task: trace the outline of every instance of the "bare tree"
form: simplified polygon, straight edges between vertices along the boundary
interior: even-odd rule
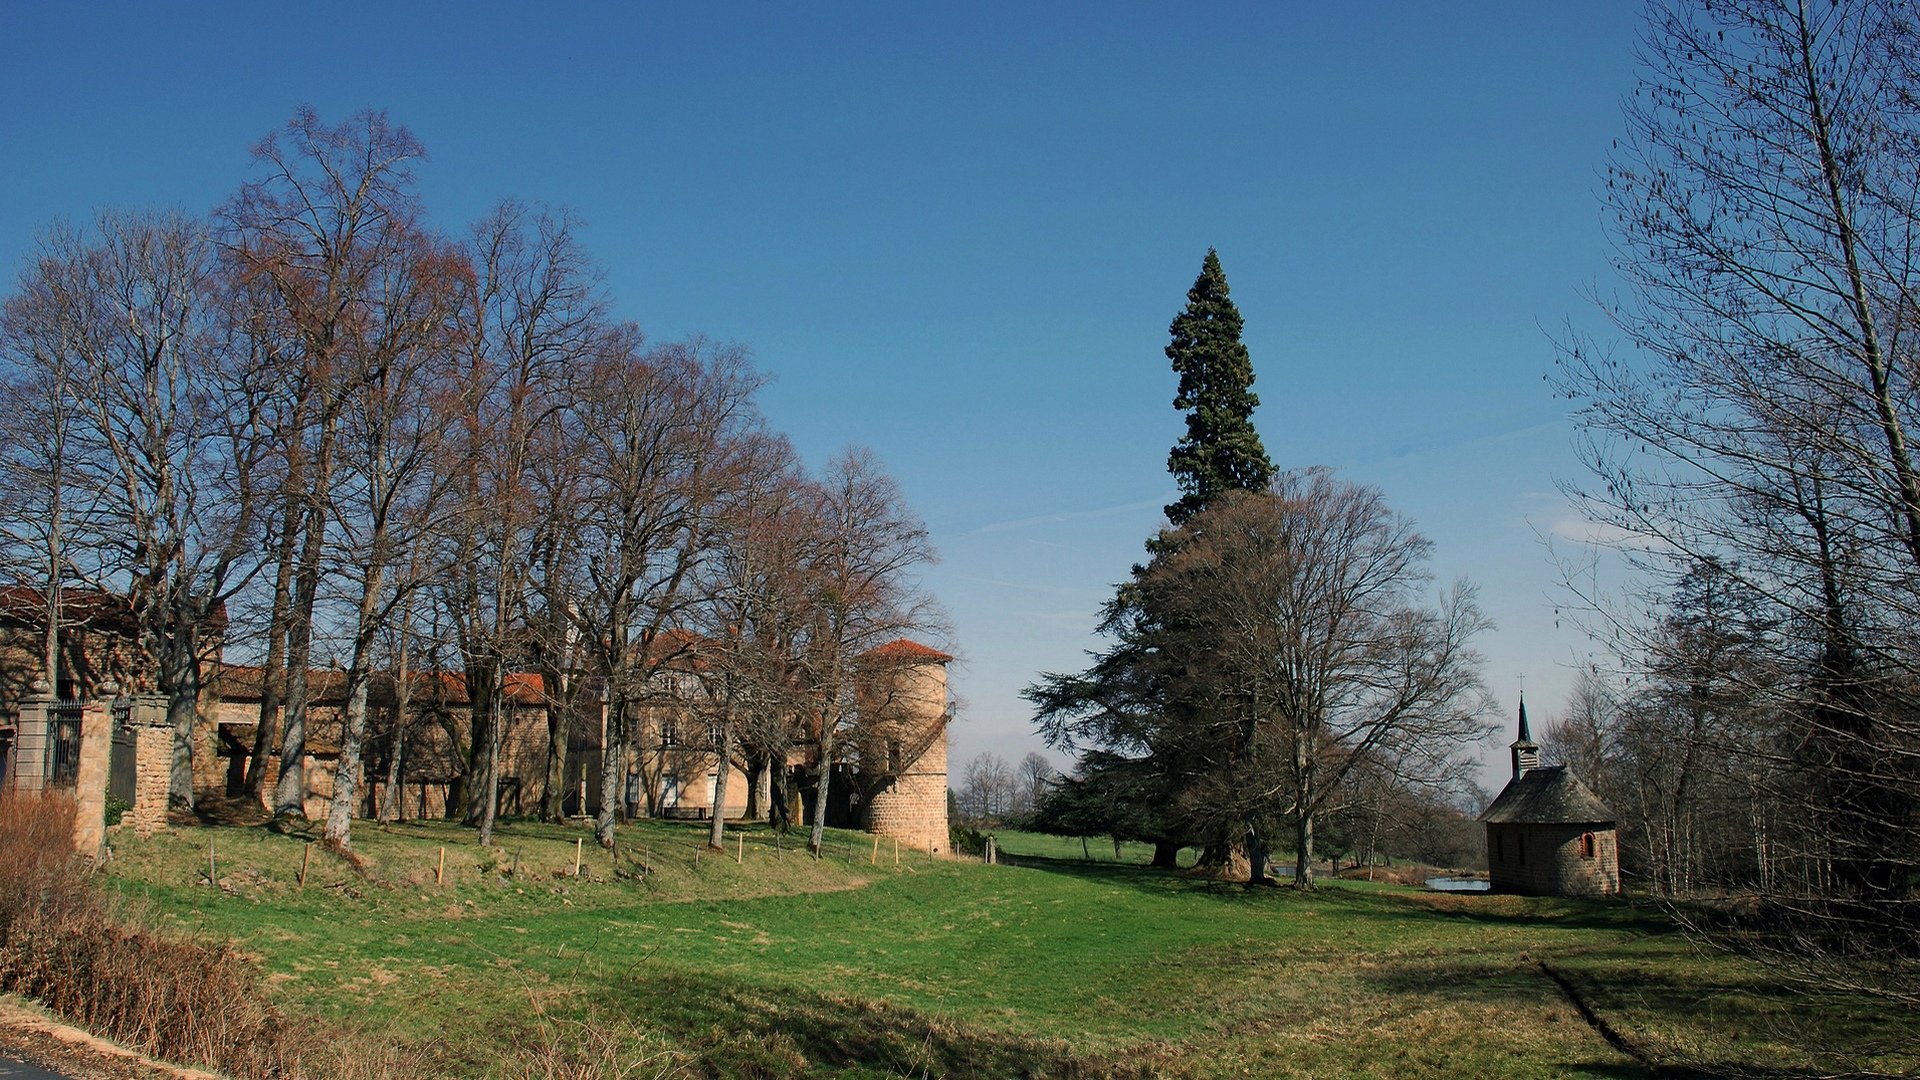
[[[472,717],[467,818],[479,826],[481,844],[490,844],[498,808],[500,744],[503,737],[505,678],[510,666],[526,653],[526,607],[540,531],[552,525],[539,516],[546,507],[535,499],[537,454],[552,445],[542,429],[565,419],[565,372],[588,363],[608,330],[593,273],[573,234],[575,222],[565,214],[535,213],[509,201],[476,228],[466,254],[475,271],[464,305],[466,364],[460,396],[462,420],[456,427],[457,451],[449,457],[458,495],[449,561],[448,604],[460,634]],[[550,713],[550,744],[564,744],[557,735],[565,710]]]
[[[1013,811],[1013,803],[1021,786],[1014,769],[1001,755],[984,751],[968,761],[962,773],[961,787],[957,797],[961,811],[975,822],[988,823],[997,822]]]
[[[12,325],[28,332],[28,357],[47,366],[42,375],[56,383],[71,371],[75,425],[61,436],[59,469],[89,493],[86,534],[92,584],[104,590],[124,581],[146,648],[156,661],[174,732],[171,797],[192,805],[194,741],[205,634],[257,565],[256,468],[260,445],[257,418],[235,388],[250,375],[231,350],[212,245],[202,224],[178,216],[146,217],[110,214],[102,216],[91,237],[67,232],[35,270],[45,280],[25,291],[8,310]],[[38,302],[53,302],[56,310],[33,312]]]
[[[806,636],[799,669],[807,732],[816,749],[814,810],[809,846],[817,855],[822,849],[833,767],[861,720],[859,667],[865,654],[900,637],[939,629],[941,616],[914,576],[918,568],[936,559],[924,526],[907,508],[896,484],[870,452],[854,449],[835,459],[816,486],[819,533],[809,559]]]
[[[724,839],[724,810],[732,767],[738,762],[749,783],[748,817],[757,815],[757,783],[770,769],[784,768],[793,712],[791,648],[798,630],[795,580],[805,536],[800,514],[806,486],[791,447],[784,438],[760,435],[742,441],[738,486],[720,496],[711,551],[702,568],[695,628],[701,637],[695,669],[714,742],[717,770],[709,843],[718,848]]]
[[[759,382],[738,350],[715,348],[699,341],[639,352],[637,330],[605,341],[599,357],[575,385],[582,460],[587,462],[568,589],[578,636],[606,681],[607,696],[600,779],[601,807],[595,829],[601,844],[611,847],[635,728],[642,709],[655,705],[678,707],[684,695],[672,674],[688,656],[691,640],[682,634],[697,596],[695,573],[708,548],[721,493],[738,483],[739,435],[759,424],[751,397]]]
[[[1020,784],[1013,811],[1017,813],[1031,813],[1039,807],[1044,799],[1046,788],[1058,779],[1058,773],[1046,756],[1037,752],[1029,752],[1021,761],[1018,769]]]
[[[455,386],[457,282],[466,272],[460,253],[424,234],[416,234],[414,248],[392,266],[381,284],[381,332],[370,337],[356,357],[367,368],[353,377],[361,386],[341,420],[341,468],[329,501],[339,536],[339,577],[357,584],[346,678],[343,730],[325,836],[334,847],[349,848],[369,722],[368,704],[376,646],[397,605],[425,583],[406,574],[411,549],[431,543],[449,483],[439,451],[448,426],[447,403]]]
[[[392,126],[384,113],[368,109],[333,127],[303,106],[280,132],[263,139],[253,151],[258,174],[222,209],[223,238],[241,288],[263,301],[252,314],[254,332],[272,349],[286,396],[278,427],[285,456],[280,511],[276,526],[276,576],[261,731],[267,735],[271,700],[284,686],[285,717],[274,802],[275,816],[304,815],[306,735],[315,616],[327,547],[341,423],[351,400],[380,368],[374,358],[387,351],[381,335],[408,328],[388,320],[387,286],[412,283],[406,264],[419,246],[419,206],[411,166],[425,151],[406,129]],[[283,637],[284,673],[274,663]],[[256,773],[266,749],[256,745]]]
[[[1699,567],[1715,566],[1764,613],[1750,649],[1766,661],[1739,739],[1719,730],[1764,790],[1753,825],[1773,852],[1768,879],[1793,964],[1816,956],[1844,968],[1913,944],[1890,945],[1882,930],[1907,926],[1920,850],[1910,839],[1920,788],[1915,579],[1920,578],[1920,485],[1910,441],[1916,418],[1913,350],[1920,249],[1920,127],[1912,104],[1920,90],[1920,28],[1905,5],[1873,1],[1653,5],[1641,52],[1642,75],[1606,185],[1625,298],[1607,306],[1627,342],[1618,349],[1572,340],[1562,349],[1561,386],[1580,404],[1597,483],[1571,488],[1590,516],[1631,540],[1618,554],[1648,578],[1646,605],[1658,608]],[[1692,643],[1659,614],[1636,618],[1594,605],[1631,669],[1681,671]],[[1686,735],[1696,714],[1683,694],[1632,697],[1623,722]],[[1699,772],[1641,755],[1639,773],[1663,779],[1656,807]],[[1663,838],[1671,814],[1651,813],[1647,825]],[[1762,825],[1777,810],[1786,832]]]
[[[0,353],[7,365],[0,405],[16,421],[13,436],[0,445],[0,487],[4,517],[0,517],[0,555],[8,564],[34,568],[17,576],[42,579],[45,620],[42,663],[46,680],[57,691],[61,688],[62,585],[69,575],[64,548],[68,504],[85,493],[71,490],[67,443],[79,406],[75,362],[69,346],[76,334],[63,323],[71,311],[63,290],[82,284],[56,269],[63,261],[60,251],[73,245],[64,233],[43,241],[41,254],[0,313]]]

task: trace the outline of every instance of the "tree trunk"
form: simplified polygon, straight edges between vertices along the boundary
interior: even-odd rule
[[[329,845],[343,851],[351,848],[351,822],[356,805],[368,719],[369,671],[373,643],[378,630],[379,602],[384,586],[382,569],[386,555],[383,539],[376,531],[358,608],[354,641],[347,677],[346,704],[340,752],[334,775],[334,788],[323,837]]]
[[[1178,854],[1182,845],[1175,841],[1157,840],[1154,844],[1154,853],[1149,866],[1165,869],[1175,869],[1178,865]]]
[[[274,586],[268,633],[268,650],[262,670],[261,700],[254,740],[247,771],[246,786],[249,795],[265,804],[270,804],[266,790],[270,759],[275,749],[285,692],[288,635],[300,518],[298,500],[289,497],[277,545]]]
[[[194,739],[200,687],[196,627],[170,612],[169,619],[175,623],[161,645],[161,684],[168,697],[168,718],[173,734],[169,789],[169,800],[192,809],[194,805]]]
[[[466,775],[469,779],[462,819],[464,824],[478,826],[486,815],[487,792],[493,778],[491,759],[494,737],[491,729],[495,716],[493,705],[494,691],[498,685],[496,660],[492,658],[469,659],[464,669],[469,701],[469,721],[471,732],[468,748]]]
[[[809,840],[809,850],[817,857],[823,853],[825,820],[830,792],[831,764],[831,743],[823,740],[818,774],[815,787],[815,806]]]
[[[759,821],[764,810],[761,806],[760,786],[767,769],[767,760],[764,753],[756,753],[750,756],[746,777],[747,789],[744,821]]]
[[[724,829],[728,783],[731,770],[731,721],[723,715],[717,728],[715,752],[717,759],[716,774],[710,811],[711,816],[709,843],[713,848],[720,848],[724,840]]]
[[[485,789],[479,826],[479,842],[482,847],[491,846],[498,813],[501,751],[505,721],[502,687],[495,685],[489,693],[488,745],[486,755]],[[499,667],[495,664],[494,673],[499,675]]]
[[[545,674],[550,693],[559,688],[559,701],[550,700],[546,705],[547,735],[547,760],[540,809],[540,819],[545,822],[557,822],[563,819],[568,741],[568,719],[571,714],[571,688],[563,688],[563,681],[569,677],[551,668]]]
[[[1249,884],[1257,885],[1273,883],[1267,874],[1268,860],[1268,849],[1264,838],[1253,823],[1249,821],[1247,829],[1246,847],[1249,866]]]
[[[1315,886],[1312,872],[1314,818],[1310,812],[1301,811],[1297,816],[1296,834],[1295,888],[1309,890]]]
[[[378,816],[380,821],[398,821],[403,815],[404,756],[407,743],[406,736],[410,726],[411,681],[410,650],[407,645],[407,627],[410,621],[410,603],[409,614],[402,615],[394,675],[394,711],[385,781]]]
[[[316,471],[316,487],[308,502],[306,523],[290,618],[287,652],[287,695],[285,729],[274,801],[275,817],[305,816],[305,725],[311,691],[309,675],[311,658],[312,620],[317,594],[326,519],[323,497],[328,479],[324,448],[321,465]]]
[[[356,654],[348,674],[347,697],[340,752],[334,775],[334,789],[324,829],[324,839],[329,846],[342,851],[351,849],[351,822],[356,801],[367,717],[368,699],[368,679],[360,649],[356,648]]]
[[[609,704],[603,741],[600,783],[602,802],[596,821],[596,838],[602,847],[612,850],[615,838],[616,811],[622,792],[621,782],[624,778],[628,721],[628,704],[623,696]]]
[[[768,820],[770,827],[776,834],[785,834],[791,830],[791,802],[788,787],[788,776],[784,764],[777,765],[770,763]]]
[[[389,755],[379,811],[379,820],[396,822],[402,820],[404,815],[403,791],[407,725],[407,694],[402,690],[397,690],[397,699]]]

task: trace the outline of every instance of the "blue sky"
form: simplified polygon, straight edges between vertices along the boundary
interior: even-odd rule
[[[1524,673],[1537,716],[1557,709],[1588,643],[1552,610],[1557,577],[1540,537],[1571,526],[1554,479],[1578,474],[1565,407],[1545,383],[1557,328],[1598,324],[1587,295],[1610,287],[1596,179],[1634,75],[1632,4],[1036,5],[1029,4],[569,5],[547,13],[508,4],[11,5],[0,7],[0,280],[10,290],[39,232],[107,207],[213,208],[249,174],[248,147],[308,102],[331,122],[367,105],[385,109],[428,147],[421,183],[435,225],[456,232],[504,196],[576,209],[618,311],[661,339],[697,333],[745,344],[775,381],[762,398],[767,415],[816,465],[849,442],[871,446],[897,475],[945,558],[926,578],[957,627],[955,763],[989,749],[1013,759],[1038,746],[1019,690],[1041,671],[1081,667],[1098,606],[1135,560],[1174,493],[1164,456],[1182,429],[1162,348],[1207,247],[1217,246],[1243,316],[1263,404],[1255,420],[1280,467],[1325,464],[1379,488],[1433,540],[1439,578],[1470,577],[1499,626],[1480,643],[1505,716]]]

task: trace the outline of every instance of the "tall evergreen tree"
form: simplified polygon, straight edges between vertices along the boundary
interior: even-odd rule
[[[1229,296],[1229,287],[1215,250],[1210,248],[1183,310],[1170,325],[1171,340],[1165,352],[1180,380],[1173,406],[1187,412],[1187,433],[1171,450],[1167,464],[1183,495],[1164,512],[1176,528],[1221,494],[1232,489],[1263,490],[1275,471],[1250,420],[1259,399],[1250,389],[1255,377],[1249,355],[1240,339],[1244,321]]]

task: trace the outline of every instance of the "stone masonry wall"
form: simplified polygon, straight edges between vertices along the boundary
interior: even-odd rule
[[[919,852],[946,853],[949,845],[947,810],[948,772],[946,718],[946,670],[944,664],[928,662],[911,668],[902,678],[911,680],[904,692],[910,711],[909,726],[924,731],[938,727],[919,758],[903,765],[902,772],[893,783],[873,797],[870,808],[870,829],[877,834],[893,838]]]
[[[1490,883],[1494,891],[1538,895],[1610,895],[1620,892],[1617,833],[1613,829],[1574,824],[1489,825],[1489,851]],[[1592,857],[1581,855],[1581,836],[1591,833],[1595,849]]]

